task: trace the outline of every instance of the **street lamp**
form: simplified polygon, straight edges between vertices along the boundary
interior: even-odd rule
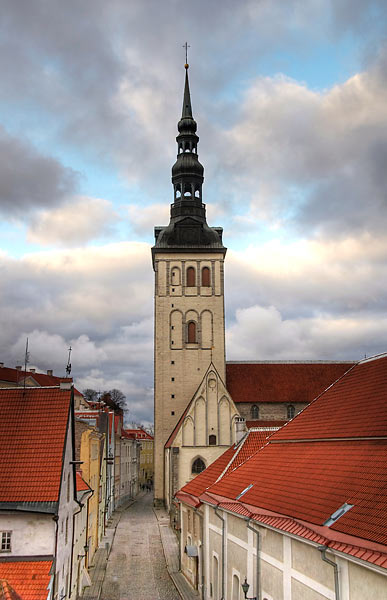
[[[247,577],[245,577],[245,580],[243,584],[241,584],[244,594],[244,598],[247,600],[257,600],[257,597],[250,597],[248,598],[247,594],[250,586],[247,581]]]

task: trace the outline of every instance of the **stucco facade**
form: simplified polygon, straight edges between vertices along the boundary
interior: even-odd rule
[[[217,371],[213,363],[207,370],[183,418],[175,431],[174,437],[167,445],[165,453],[165,476],[167,484],[165,500],[166,506],[170,508],[174,494],[186,483],[196,476],[195,463],[198,459],[202,460],[206,468],[218,457],[235,441],[235,419],[240,416],[235,405],[229,395],[220,375]]]
[[[250,585],[248,596],[257,596],[262,600],[335,600],[334,567],[322,560],[322,553],[319,549],[319,544],[289,535],[253,521],[248,522],[242,517],[204,504],[197,511],[181,503],[182,540],[181,547],[181,558],[182,572],[193,587],[199,590],[201,598],[205,600],[239,600],[244,597],[241,585],[246,577]],[[339,566],[340,600],[363,600],[367,598],[382,600],[386,597],[387,581],[387,571],[355,558],[351,559],[338,552],[328,550],[327,557]],[[187,546],[195,546],[198,557],[188,557]],[[257,543],[259,539],[259,558],[257,561]]]

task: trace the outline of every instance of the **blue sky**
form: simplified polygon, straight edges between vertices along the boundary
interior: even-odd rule
[[[170,175],[176,152],[176,127],[181,111],[184,75],[184,42],[188,40],[192,102],[200,138],[198,155],[205,168],[204,196],[210,225],[222,225],[228,252],[226,267],[227,356],[234,359],[351,359],[386,350],[386,275],[384,268],[387,216],[385,168],[387,147],[385,94],[387,85],[386,6],[384,1],[315,0],[278,3],[271,0],[212,3],[201,1],[184,6],[174,0],[119,1],[50,2],[4,1],[1,49],[0,134],[0,266],[5,284],[0,299],[2,335],[0,360],[10,365],[19,362],[27,334],[30,339],[31,359],[37,368],[63,370],[70,342],[74,348],[74,373],[79,387],[121,388],[128,398],[133,419],[151,420],[152,392],[152,273],[149,248],[153,241],[153,225],[167,224],[172,193]]]

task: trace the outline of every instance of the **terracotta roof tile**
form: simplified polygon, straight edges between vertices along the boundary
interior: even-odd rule
[[[0,501],[7,502],[27,501],[32,502],[57,501],[59,492],[62,464],[62,458],[70,406],[71,390],[65,390],[41,387],[43,388],[9,389],[0,389]]]
[[[354,363],[348,362],[342,363],[321,362],[289,363],[285,362],[239,363],[227,362],[226,367],[226,382],[227,388],[234,402],[248,402],[253,403],[266,402],[308,403],[346,372]]]
[[[76,488],[77,492],[84,491],[91,491],[91,489],[90,487],[83,478],[80,472],[77,471],[76,474]]]
[[[277,420],[279,421],[271,420],[246,420],[246,425],[248,429],[253,428],[271,428],[275,427],[278,428],[282,426],[288,422],[285,420]]]
[[[50,581],[50,570],[52,565],[52,561],[10,561],[8,562],[0,562],[0,598],[6,600],[46,600],[48,593],[47,589]],[[8,595],[1,596],[1,581],[6,582],[8,590],[12,590],[13,595]]]
[[[310,439],[387,436],[387,355],[374,360],[363,361],[354,367],[333,386],[327,390],[305,410],[298,415],[274,435],[272,440],[301,439]]]

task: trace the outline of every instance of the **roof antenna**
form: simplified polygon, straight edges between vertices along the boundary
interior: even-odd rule
[[[71,371],[71,364],[70,360],[72,348],[70,344],[70,346],[68,350],[69,351],[68,360],[66,368],[66,373],[69,378]]]
[[[27,336],[26,341],[25,357],[24,366],[24,374],[23,391],[23,395],[25,394],[26,384],[27,369],[27,365],[29,362],[30,352],[29,354],[28,347],[28,338]]]

